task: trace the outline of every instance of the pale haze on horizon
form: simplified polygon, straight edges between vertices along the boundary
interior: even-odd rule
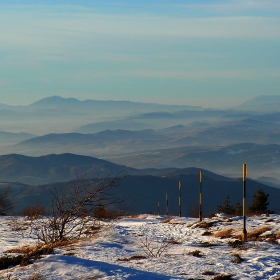
[[[0,103],[15,105],[26,105],[46,97],[57,95],[65,98],[72,97],[82,100],[88,99],[105,100],[125,100],[166,104],[195,105],[206,107],[230,107],[260,95],[280,95],[280,0],[266,0],[195,1],[169,0],[131,1],[127,0],[89,1],[82,0],[32,1],[3,0],[0,5],[0,57],[1,61],[0,76]]]

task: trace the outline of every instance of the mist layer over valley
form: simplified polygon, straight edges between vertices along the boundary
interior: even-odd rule
[[[219,174],[236,178],[241,176],[241,166],[245,161],[248,166],[250,178],[278,187],[280,186],[280,177],[279,173],[280,161],[279,147],[280,143],[280,98],[276,96],[260,97],[249,100],[237,107],[221,110],[191,106],[166,105],[139,103],[124,101],[102,101],[88,100],[82,101],[72,98],[65,99],[58,96],[54,96],[37,101],[27,106],[12,106],[0,104],[1,125],[0,142],[1,154],[17,154],[35,157],[51,154],[69,153],[94,157],[107,160],[113,163],[137,169],[160,168],[179,168],[194,167],[206,169]]]

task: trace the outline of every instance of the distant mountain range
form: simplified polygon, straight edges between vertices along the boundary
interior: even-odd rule
[[[248,101],[233,109],[222,110],[182,105],[166,105],[125,101],[105,101],[87,100],[83,101],[73,98],[62,98],[58,96],[53,96],[38,101],[27,106],[11,106],[0,103],[0,154],[4,155],[15,154],[30,156],[40,156],[69,153],[78,155],[91,156],[104,159],[119,165],[145,169],[154,168],[186,168],[191,166],[207,169],[220,174],[235,176],[240,173],[240,165],[247,161],[252,178],[261,180],[274,186],[280,186],[279,164],[280,126],[280,117],[279,96],[258,97]],[[22,167],[22,174],[17,178],[23,178],[28,173],[26,167]],[[33,184],[42,177],[39,173],[34,175]],[[49,174],[57,174],[57,167],[55,167]],[[77,166],[71,174],[81,170]],[[6,161],[0,168],[5,169]],[[67,174],[71,168],[67,165]],[[67,179],[74,179],[73,175]]]
[[[157,204],[160,203],[160,213],[165,215],[166,193],[168,193],[169,199],[169,214],[174,215],[178,215],[179,208],[178,203],[178,182],[181,181],[182,185],[182,204],[181,208],[183,216],[194,215],[198,215],[199,169],[192,168],[188,170],[177,170],[174,172],[167,171],[164,175],[128,175],[122,179],[119,186],[109,190],[110,196],[121,198],[124,202],[119,206],[128,213],[134,214],[139,213],[158,213]],[[222,205],[227,195],[229,195],[231,204],[235,206],[236,202],[242,203],[242,183],[241,179],[232,179],[220,176],[203,170],[203,181],[202,185],[203,203],[203,217],[217,212],[217,205]],[[14,213],[20,214],[23,209],[28,206],[39,204],[47,208],[51,207],[51,190],[57,189],[58,193],[65,192],[70,188],[78,184],[86,184],[91,182],[87,180],[79,181],[74,181],[67,182],[57,182],[53,184],[49,184],[36,186],[26,185],[19,183],[0,183],[0,191],[6,189],[8,185],[11,186],[11,197],[14,204]],[[280,189],[273,188],[257,182],[247,179],[247,201],[249,206],[252,201],[253,195],[258,189],[262,188],[264,192],[269,194],[269,209],[273,210],[280,214],[279,200],[280,194]]]

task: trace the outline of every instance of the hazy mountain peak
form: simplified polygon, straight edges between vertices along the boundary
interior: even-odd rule
[[[45,98],[44,98],[33,103],[28,106],[39,107],[53,107],[57,105],[61,105],[65,103],[65,104],[69,105],[69,103],[75,103],[80,102],[78,99],[74,98],[65,98],[58,96],[53,96]]]
[[[280,96],[278,95],[262,95],[250,99],[246,101],[239,106],[239,109],[246,110],[250,110],[260,112],[276,112],[280,110]]]

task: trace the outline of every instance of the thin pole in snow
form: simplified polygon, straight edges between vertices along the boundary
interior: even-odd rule
[[[181,213],[181,181],[179,181],[179,216],[180,218],[182,214]]]
[[[199,180],[200,184],[199,185],[199,221],[202,221],[202,171],[200,171],[199,176]]]
[[[168,205],[168,193],[166,193],[166,214],[167,216],[169,212]]]
[[[245,162],[243,165],[243,228],[242,239],[245,243],[247,241],[247,237],[246,222],[246,183],[247,167]]]

